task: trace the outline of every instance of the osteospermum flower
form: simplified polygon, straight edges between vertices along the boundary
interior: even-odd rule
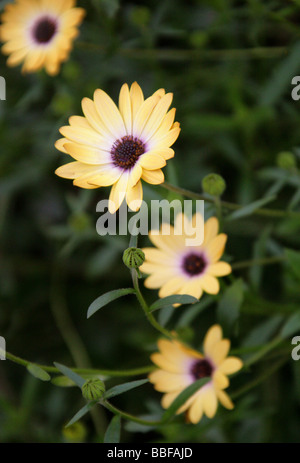
[[[175,226],[170,226],[170,233],[166,234],[166,225],[163,224],[158,234],[153,231],[149,231],[149,238],[157,248],[142,248],[145,255],[145,261],[139,270],[148,275],[144,283],[147,288],[158,289],[160,298],[175,294],[189,294],[199,299],[204,291],[210,294],[218,294],[220,286],[217,277],[228,275],[231,271],[231,267],[227,262],[219,261],[224,251],[227,237],[225,233],[218,234],[219,224],[217,218],[210,217],[204,225],[204,239],[201,245],[193,246],[187,244],[193,237],[192,232],[196,237],[197,229],[197,222],[203,227],[203,217],[199,214],[195,214],[190,221],[184,214],[177,214],[175,221]]]
[[[174,156],[174,152],[170,147],[176,140],[180,132],[179,123],[174,122],[175,114],[175,108],[169,110],[173,97],[172,93],[165,93],[165,89],[160,89],[146,100],[140,87],[135,81],[129,90],[127,83],[122,86],[119,97],[119,108],[103,90],[97,89],[94,93],[94,101],[85,97],[82,101],[82,109],[85,117],[73,116],[69,119],[69,126],[61,127],[60,132],[65,138],[59,140],[56,144],[57,149],[72,156],[76,161],[62,166],[56,170],[56,174],[65,178],[73,179],[74,185],[89,189],[112,185],[109,200],[109,210],[112,214],[118,209],[125,198],[131,209],[135,211],[139,209],[142,201],[142,190],[141,179],[151,184],[160,184],[165,180],[161,168],[166,165],[166,161]]]
[[[57,74],[60,68],[60,64],[68,58],[72,45],[73,40],[79,33],[77,27],[81,22],[85,14],[85,10],[81,8],[74,8],[75,0],[16,0],[15,3],[6,5],[4,12],[1,16],[0,36],[1,42],[6,42],[2,48],[2,52],[7,55],[10,55],[7,61],[7,65],[13,67],[23,63],[22,70],[25,73],[35,72],[44,67],[50,76]]]
[[[149,374],[149,379],[157,391],[165,393],[162,399],[162,408],[168,408],[180,393],[196,380],[206,377],[211,379],[195,393],[178,409],[177,414],[187,411],[187,420],[195,424],[198,423],[204,414],[211,419],[216,413],[219,401],[226,409],[234,409],[232,401],[224,390],[229,386],[229,381],[227,376],[236,372],[242,368],[242,362],[239,358],[231,356],[227,357],[230,347],[230,341],[227,339],[222,339],[222,328],[218,325],[214,325],[208,331],[205,337],[203,346],[204,354],[187,347],[178,341],[162,339],[158,341],[158,345],[160,352],[152,354],[151,360],[160,368]]]

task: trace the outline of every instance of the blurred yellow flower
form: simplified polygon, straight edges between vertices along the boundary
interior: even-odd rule
[[[49,75],[56,75],[59,71],[61,63],[67,60],[71,50],[73,39],[76,38],[79,32],[77,27],[81,22],[85,14],[85,10],[81,8],[74,8],[75,0],[17,0],[13,3],[7,4],[1,17],[0,36],[0,40],[5,43],[2,47],[2,52],[6,55],[10,55],[7,60],[7,65],[13,67],[23,63],[22,72],[27,73],[32,73],[44,68]]]
[[[61,127],[60,132],[65,137],[56,142],[57,149],[72,156],[76,161],[62,166],[56,170],[56,174],[64,178],[73,179],[76,186],[89,189],[107,186],[112,186],[109,199],[109,210],[112,214],[117,211],[125,198],[128,205],[133,211],[137,211],[141,205],[143,192],[142,191],[141,179],[151,184],[160,184],[165,180],[161,168],[166,165],[166,161],[174,156],[174,152],[170,147],[176,140],[180,132],[179,123],[174,122],[175,114],[175,108],[169,110],[173,97],[172,93],[165,93],[164,89],[158,90],[146,100],[139,85],[135,81],[129,90],[127,83],[122,86],[119,97],[119,108],[103,90],[97,89],[94,93],[94,101],[85,97],[82,101],[82,109],[85,117],[73,116],[69,119],[69,126]]]
[[[203,217],[197,212],[190,221],[186,215],[180,213],[176,217],[174,227],[170,226],[170,234],[165,233],[166,224],[163,224],[158,234],[152,231],[149,232],[149,238],[157,248],[142,248],[145,255],[145,261],[140,268],[141,272],[149,275],[145,281],[145,287],[152,289],[159,289],[160,298],[176,294],[187,294],[199,299],[204,291],[210,294],[217,294],[220,288],[217,277],[228,275],[231,271],[231,266],[227,263],[219,260],[223,254],[228,235],[222,233],[218,235],[219,224],[217,218],[211,217],[203,224]],[[187,246],[187,240],[191,240],[193,229],[195,236],[197,223],[204,226],[204,240],[200,246]]]
[[[168,408],[180,393],[196,380],[206,377],[212,378],[187,400],[178,410],[177,414],[186,412],[188,421],[194,424],[198,423],[204,414],[209,418],[213,418],[217,411],[218,401],[227,409],[233,409],[234,405],[224,390],[229,386],[229,381],[227,376],[236,372],[242,368],[243,364],[239,358],[228,355],[230,347],[230,341],[227,339],[222,339],[222,328],[218,325],[214,325],[208,331],[205,337],[203,347],[204,355],[196,351],[185,346],[177,340],[173,340],[159,339],[158,344],[159,352],[152,354],[151,360],[160,368],[149,374],[149,379],[157,391],[165,393],[162,399],[162,408]]]

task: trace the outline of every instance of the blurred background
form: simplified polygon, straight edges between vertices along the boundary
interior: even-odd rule
[[[176,119],[183,129],[175,145],[175,157],[164,170],[168,182],[201,193],[201,181],[208,173],[215,172],[223,176],[227,184],[224,200],[244,205],[276,193],[276,200],[268,207],[299,212],[300,196],[299,156],[300,150],[300,103],[291,98],[291,79],[300,73],[300,1],[166,0],[162,2],[152,1],[90,0],[76,2],[88,11],[70,58],[57,77],[51,78],[43,72],[27,76],[21,75],[20,68],[7,69],[5,56],[0,56],[1,73],[7,84],[6,101],[0,101],[0,335],[5,337],[8,351],[32,362],[52,366],[54,361],[67,365],[120,370],[150,365],[149,355],[156,349],[157,334],[147,322],[134,297],[127,296],[112,303],[87,320],[87,308],[95,298],[107,291],[131,285],[130,275],[122,261],[122,254],[129,241],[127,236],[103,238],[96,234],[96,202],[109,196],[109,188],[85,191],[54,175],[55,169],[69,159],[53,147],[60,136],[58,130],[74,114],[81,115],[81,98],[92,97],[95,88],[103,88],[116,102],[122,84],[138,81],[147,97],[161,87],[174,93],[173,106],[177,108]],[[229,392],[246,389],[235,398],[236,408],[230,413],[220,407],[214,420],[202,420],[197,426],[185,425],[182,416],[161,429],[150,429],[130,423],[122,427],[122,442],[300,442],[300,363],[291,359],[291,346],[289,338],[285,345],[233,380]],[[160,321],[171,329],[177,328],[195,348],[199,348],[207,328],[217,321],[221,322],[237,353],[270,342],[287,319],[300,311],[300,259],[293,259],[293,266],[280,262],[265,266],[242,266],[222,281],[222,290],[218,296],[205,295],[194,311],[187,307],[179,308],[172,314],[162,314]],[[63,426],[85,403],[78,389],[62,387],[36,379],[21,366],[8,360],[0,362],[0,442],[102,442],[104,429],[112,414],[103,410],[87,416],[75,427],[66,431]],[[299,218],[273,218],[251,215],[243,219],[224,222],[224,231],[228,233],[227,260],[233,262],[281,256],[285,249],[300,250]],[[154,416],[160,413],[160,395],[148,384],[114,399],[116,405],[132,414]],[[162,188],[144,184],[145,200],[177,197]],[[293,152],[295,164],[287,170],[278,160],[279,152]],[[150,303],[157,298],[157,291],[143,291]],[[129,378],[107,378],[110,384],[117,384]],[[139,244],[149,246],[148,237],[142,237]],[[214,207],[207,204],[207,215],[214,214]],[[1,10],[9,2],[0,1]]]

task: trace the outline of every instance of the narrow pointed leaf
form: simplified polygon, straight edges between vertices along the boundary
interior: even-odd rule
[[[94,313],[104,306],[113,301],[119,298],[128,294],[132,294],[136,291],[132,288],[122,288],[124,289],[113,290],[109,292],[102,295],[93,301],[93,303],[89,306],[87,314],[87,318],[91,317]]]
[[[68,427],[72,425],[81,419],[84,415],[88,413],[93,406],[97,404],[97,401],[91,401],[79,410],[67,424],[65,427],[67,428]]]
[[[118,443],[120,442],[121,424],[121,419],[119,415],[115,415],[112,419],[106,431],[104,438],[104,443]]]
[[[211,377],[206,377],[200,379],[196,381],[190,385],[179,394],[162,416],[162,422],[166,422],[172,418],[180,407],[196,392],[208,382],[211,381]]]
[[[235,211],[231,214],[226,217],[226,221],[227,219],[228,221],[237,219],[248,216],[255,212],[256,210],[269,203],[275,200],[276,196],[275,195],[269,197],[260,199],[249,204]]]
[[[129,382],[119,385],[115,386],[110,389],[106,391],[103,397],[104,400],[121,394],[140,386],[148,382],[150,380],[146,379],[142,379],[144,380],[138,380]]]
[[[198,299],[190,295],[184,295],[174,295],[159,299],[153,303],[150,307],[150,312],[154,311],[161,308],[175,304],[192,304],[198,301]]]
[[[76,373],[67,367],[58,363],[54,362],[55,367],[62,373],[70,379],[81,389],[86,380]]]
[[[29,364],[27,367],[27,371],[32,374],[35,378],[39,379],[42,381],[47,381],[51,380],[51,376],[44,370],[40,367],[34,364]]]

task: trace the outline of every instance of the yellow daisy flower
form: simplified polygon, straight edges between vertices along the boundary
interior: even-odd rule
[[[85,10],[81,8],[74,8],[75,0],[16,0],[15,3],[7,4],[1,17],[0,36],[0,40],[5,43],[2,48],[2,52],[6,55],[10,55],[7,61],[7,65],[13,67],[23,63],[22,72],[27,73],[35,72],[44,67],[48,74],[55,75],[59,72],[60,64],[68,58],[71,49],[73,40],[79,33],[77,27],[81,22],[85,14]]]
[[[117,211],[125,198],[128,205],[134,212],[140,208],[142,200],[142,190],[141,179],[150,184],[159,184],[164,182],[164,176],[161,168],[166,165],[166,161],[174,156],[174,152],[170,147],[176,140],[180,132],[179,123],[174,122],[175,114],[175,108],[169,110],[173,97],[172,93],[165,93],[165,89],[160,89],[146,100],[140,87],[135,81],[129,90],[127,83],[122,86],[119,97],[119,108],[103,90],[97,89],[94,93],[94,101],[85,97],[82,101],[82,109],[85,117],[73,116],[69,119],[69,126],[61,127],[60,132],[65,138],[58,140],[55,145],[57,149],[72,156],[76,161],[62,166],[56,170],[56,174],[64,178],[73,179],[73,184],[80,187],[89,189],[107,186],[112,186],[109,199],[109,210],[112,214]]]
[[[218,234],[219,224],[217,218],[210,217],[204,225],[204,240],[200,246],[187,246],[187,242],[193,238],[192,232],[196,237],[196,225],[204,221],[200,213],[196,213],[190,221],[184,214],[177,214],[175,221],[175,227],[170,226],[170,233],[166,233],[164,229],[170,225],[163,224],[159,232],[149,231],[149,238],[157,248],[142,248],[145,255],[145,261],[140,268],[142,272],[149,275],[144,283],[147,288],[154,289],[159,289],[159,297],[163,298],[175,294],[188,294],[199,299],[204,291],[210,294],[217,294],[220,288],[217,277],[228,275],[231,271],[231,267],[227,262],[219,261],[224,251],[227,237],[225,233]]]
[[[196,380],[206,377],[212,378],[187,400],[178,410],[177,414],[186,412],[188,421],[194,424],[198,423],[204,414],[211,419],[217,412],[218,400],[226,409],[233,409],[234,406],[231,400],[224,390],[230,385],[227,376],[236,372],[242,368],[243,364],[239,358],[231,356],[227,357],[230,347],[230,341],[227,339],[222,339],[222,328],[218,325],[214,325],[208,331],[205,337],[203,347],[204,355],[194,350],[187,347],[178,341],[162,339],[158,341],[159,352],[152,354],[151,360],[160,368],[149,374],[149,379],[157,391],[165,393],[161,402],[163,408],[168,408],[180,393]]]

